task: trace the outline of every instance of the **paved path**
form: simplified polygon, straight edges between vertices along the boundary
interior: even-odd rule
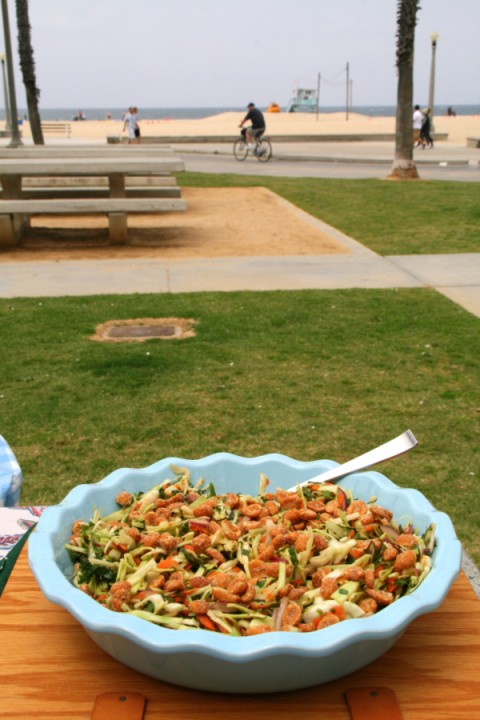
[[[389,174],[394,155],[394,146],[392,142],[347,141],[341,142],[321,142],[273,143],[273,161],[261,164],[253,157],[249,157],[243,162],[236,161],[233,157],[231,144],[199,144],[173,143],[174,152],[182,157],[187,170],[203,172],[225,172],[243,175],[336,178],[360,179],[367,178],[384,178]],[[415,149],[414,158],[421,179],[475,182],[480,182],[480,149],[472,148],[449,142],[438,142],[432,150]]]

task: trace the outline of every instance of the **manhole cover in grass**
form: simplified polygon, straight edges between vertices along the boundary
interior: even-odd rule
[[[113,320],[97,325],[95,334],[90,339],[105,342],[117,342],[140,341],[156,338],[161,339],[183,339],[195,335],[194,328],[196,320],[183,318],[140,318],[142,319]]]

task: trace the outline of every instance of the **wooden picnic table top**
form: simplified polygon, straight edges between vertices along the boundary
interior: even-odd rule
[[[480,604],[465,575],[461,574],[438,611],[417,618],[393,647],[374,663],[344,678],[308,689],[276,694],[254,695],[233,695],[209,693],[177,687],[145,676],[124,666],[102,651],[68,612],[46,600],[31,573],[24,547],[0,600],[0,630],[5,652],[0,668],[3,720],[18,720],[34,716],[38,720],[51,720],[67,717],[71,720],[87,720],[97,696],[107,692],[140,693],[147,698],[145,720],[168,718],[208,720],[212,718],[280,720],[296,717],[306,720],[348,720],[349,714],[343,694],[349,688],[388,687],[395,692],[404,720],[462,720],[480,717],[480,680],[478,671],[480,623]]]

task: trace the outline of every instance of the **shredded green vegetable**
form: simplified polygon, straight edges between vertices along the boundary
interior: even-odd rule
[[[403,527],[394,521],[390,511],[374,503],[353,499],[351,493],[335,485],[320,484],[297,488],[296,492],[267,493],[268,479],[261,475],[259,496],[229,493],[217,496],[214,486],[200,481],[192,487],[187,469],[171,468],[176,477],[135,496],[123,491],[116,498],[120,510],[103,517],[96,511],[91,521],[76,520],[67,548],[74,562],[74,584],[109,609],[131,614],[170,629],[206,629],[240,637],[273,631],[312,632],[351,618],[368,617],[417,588],[430,569],[435,533],[434,524],[419,535],[410,523]]]

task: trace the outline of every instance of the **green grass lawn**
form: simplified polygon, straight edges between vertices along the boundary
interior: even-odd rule
[[[60,500],[75,484],[95,482],[119,466],[147,466],[164,456],[197,457],[223,450],[250,456],[276,451],[304,460],[327,457],[341,462],[389,439],[410,427],[419,440],[418,448],[380,468],[396,483],[420,489],[436,507],[449,513],[468,552],[480,564],[478,442],[480,418],[480,341],[478,319],[429,289],[276,292],[209,293],[0,300],[0,320],[3,331],[0,398],[1,431],[14,450],[25,474],[21,502],[50,504]],[[97,324],[114,319],[150,317],[189,317],[198,320],[196,337],[183,340],[151,340],[141,343],[102,343],[89,340]]]
[[[422,181],[414,182],[400,182],[384,180],[355,180],[300,178],[275,178],[233,175],[215,175],[196,173],[186,173],[178,176],[178,184],[208,187],[245,186],[265,186],[292,202],[307,212],[342,231],[382,255],[480,252],[480,197],[477,183],[441,182]]]

